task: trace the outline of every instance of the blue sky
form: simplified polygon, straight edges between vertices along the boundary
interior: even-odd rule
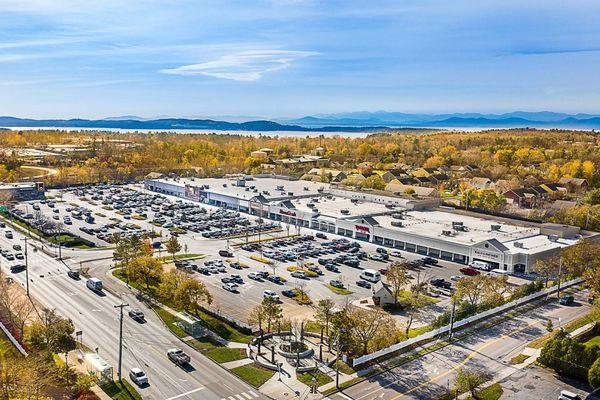
[[[419,112],[500,112],[518,110],[544,110],[600,113],[600,0],[560,0],[398,0],[392,1],[315,0],[171,1],[63,0],[0,0],[0,115],[43,118],[98,118],[123,115],[156,116],[210,116],[239,115],[277,117],[364,110]]]

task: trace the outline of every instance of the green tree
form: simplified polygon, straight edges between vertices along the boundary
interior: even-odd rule
[[[36,349],[49,352],[53,354],[66,353],[75,348],[76,342],[73,336],[74,331],[74,327],[71,321],[61,317],[53,310],[44,309],[42,317],[40,322],[34,322],[28,330],[28,334],[27,341]]]
[[[322,299],[317,302],[315,313],[315,317],[317,321],[324,329],[326,335],[329,335],[329,327],[332,317],[334,313],[335,306],[335,302],[331,299]]]
[[[166,244],[166,248],[167,252],[171,254],[173,259],[174,261],[175,259],[175,254],[181,251],[181,246],[176,236],[171,236],[167,242]]]
[[[600,358],[598,358],[592,365],[588,371],[588,381],[592,388],[596,389],[596,388],[600,387]]]
[[[468,392],[474,400],[478,400],[481,399],[479,392],[480,387],[485,383],[491,379],[490,374],[482,370],[472,369],[460,368],[455,379],[455,385],[457,393],[463,393]]]
[[[137,257],[130,261],[127,270],[127,275],[132,281],[137,282],[144,283],[147,289],[149,289],[152,282],[159,282],[163,272],[162,263],[154,257],[148,256],[140,256],[142,257]]]
[[[545,283],[545,287],[548,287],[549,278],[553,278],[557,276],[559,272],[559,265],[560,261],[559,257],[552,257],[547,259],[538,259],[534,265],[534,271],[544,277]]]
[[[173,299],[174,294],[181,285],[188,279],[189,279],[189,275],[183,271],[179,269],[172,269],[162,275],[158,289],[158,294],[160,298],[164,301],[169,301]]]
[[[390,285],[392,289],[392,293],[394,297],[395,304],[398,304],[398,299],[400,292],[404,286],[410,282],[410,276],[408,272],[409,267],[406,262],[400,262],[396,261],[391,264],[387,271],[385,276],[387,281]]]
[[[173,300],[176,306],[192,313],[197,317],[199,317],[200,303],[203,302],[210,304],[212,303],[212,296],[211,294],[203,283],[193,278],[188,278],[176,289],[173,295]]]
[[[550,319],[548,319],[546,325],[546,329],[548,332],[552,332],[554,330],[552,320]]]
[[[283,316],[283,311],[280,305],[273,299],[269,297],[265,297],[261,304],[263,310],[265,321],[267,324],[267,332],[270,332],[273,324],[280,320]]]

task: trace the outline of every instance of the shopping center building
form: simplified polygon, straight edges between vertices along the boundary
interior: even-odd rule
[[[379,245],[463,264],[476,260],[486,261],[494,267],[513,273],[524,273],[531,272],[536,261],[550,257],[562,248],[572,245],[584,237],[599,238],[595,234],[582,231],[576,227],[553,224],[541,224],[496,218],[485,215],[462,212],[448,208],[440,207],[439,199],[391,196],[369,191],[355,191],[317,182],[294,180],[284,177],[270,176],[240,176],[221,178],[165,178],[149,179],[145,181],[146,189],[195,201],[236,210],[280,222],[289,229],[307,228],[374,243]]]

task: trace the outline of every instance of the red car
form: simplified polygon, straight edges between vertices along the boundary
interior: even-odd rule
[[[380,274],[382,275],[386,275],[387,271],[387,269],[383,268],[381,269],[379,269]]]
[[[466,268],[461,268],[460,271],[462,274],[470,276],[475,276],[480,274],[480,271],[470,267],[464,267]]]

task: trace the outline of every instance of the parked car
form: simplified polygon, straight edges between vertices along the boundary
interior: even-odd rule
[[[264,290],[263,293],[263,298],[269,298],[277,302],[279,302],[280,298],[279,297],[274,291],[270,290]]]
[[[446,279],[439,278],[435,278],[430,281],[430,283],[431,285],[439,288],[447,289],[451,289],[452,285],[451,282],[444,280]]]
[[[178,348],[172,348],[167,351],[167,355],[170,360],[176,364],[182,366],[180,365],[185,365],[189,363],[191,359],[189,355],[188,355],[182,350]]]
[[[328,283],[332,286],[338,288],[343,289],[344,287],[343,283],[339,280],[332,280]]]
[[[238,291],[238,285],[234,283],[223,283],[222,286],[222,288],[230,292],[232,292],[234,293]]]
[[[291,274],[291,276],[296,278],[303,279],[307,278],[306,272],[302,271],[293,271]]]
[[[432,265],[436,265],[438,264],[438,260],[434,258],[430,257],[426,257],[422,259],[423,263],[426,264]]]
[[[357,286],[369,289],[371,288],[371,283],[368,282],[364,280],[358,280],[356,283]]]
[[[251,279],[259,281],[262,281],[262,276],[256,273],[252,272],[248,274],[248,278]]]
[[[559,304],[564,305],[572,305],[574,302],[574,297],[571,295],[563,295],[559,300]]]
[[[219,252],[219,256],[224,257],[231,257],[235,256],[232,254],[234,253],[229,250],[220,250]]]
[[[297,293],[292,290],[288,289],[282,291],[282,295],[286,296],[291,298],[296,297]]]
[[[475,276],[480,274],[480,271],[476,270],[475,268],[469,267],[465,267],[460,269],[460,272],[465,275],[471,276]]]
[[[315,235],[315,237],[322,239],[327,239],[327,236],[324,234],[320,232],[317,232]]]
[[[558,400],[581,400],[581,397],[578,395],[572,392],[566,390],[562,390],[558,398]]]

